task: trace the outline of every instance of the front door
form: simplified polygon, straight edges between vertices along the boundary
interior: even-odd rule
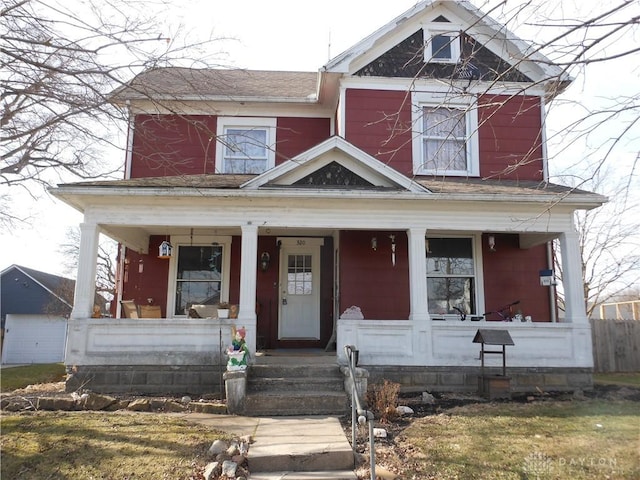
[[[281,238],[280,272],[279,283],[279,311],[278,340],[320,340],[320,248],[323,243],[323,239],[315,238]]]

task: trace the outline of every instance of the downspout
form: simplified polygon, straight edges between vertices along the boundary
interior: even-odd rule
[[[541,144],[543,167],[543,180],[548,183],[549,180],[548,155],[547,147],[546,126],[546,113],[544,96],[540,96],[541,130]],[[552,323],[557,323],[557,311],[555,286],[553,283],[549,288],[549,298],[550,318]],[[547,253],[547,268],[553,271],[554,267],[553,246],[552,240],[546,243]]]
[[[133,117],[131,113],[130,100],[126,100],[126,105],[128,116],[127,140],[125,164],[125,178],[127,179],[131,178],[132,157],[134,129],[134,124]]]

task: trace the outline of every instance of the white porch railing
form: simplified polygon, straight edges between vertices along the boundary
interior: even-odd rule
[[[590,324],[568,323],[527,323],[447,320],[443,321],[432,321],[429,330],[417,322],[405,320],[352,320],[340,319],[338,323],[337,348],[340,363],[346,364],[347,360],[341,353],[346,345],[358,345],[361,365],[445,366],[479,366],[479,345],[472,342],[478,329],[507,329],[516,345],[507,348],[508,366],[513,367],[538,367],[593,368],[593,362]],[[495,366],[502,365],[496,358]]]

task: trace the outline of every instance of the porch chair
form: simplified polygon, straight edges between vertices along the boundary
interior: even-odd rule
[[[122,307],[122,311],[124,315],[124,318],[139,319],[138,310],[136,304],[134,300],[122,300],[121,303]]]

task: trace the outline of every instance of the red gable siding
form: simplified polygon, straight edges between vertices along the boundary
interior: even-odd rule
[[[345,139],[382,162],[392,164],[395,169],[408,176],[412,176],[412,154],[410,130],[411,126],[411,114],[410,95],[405,92],[374,90],[348,89],[346,93]]]
[[[330,127],[330,119],[326,118],[303,118],[283,117],[277,119],[277,148],[276,164],[282,163],[309,149],[330,137],[331,132]]]
[[[529,96],[517,96],[513,97],[484,95],[479,98],[479,116],[478,120],[479,128],[480,172],[482,177],[510,179],[543,180],[543,173],[540,98]]]
[[[214,172],[215,143],[209,139],[215,138],[216,128],[216,117],[199,115],[137,115],[135,119],[131,173],[131,178],[162,176],[189,175]]]

